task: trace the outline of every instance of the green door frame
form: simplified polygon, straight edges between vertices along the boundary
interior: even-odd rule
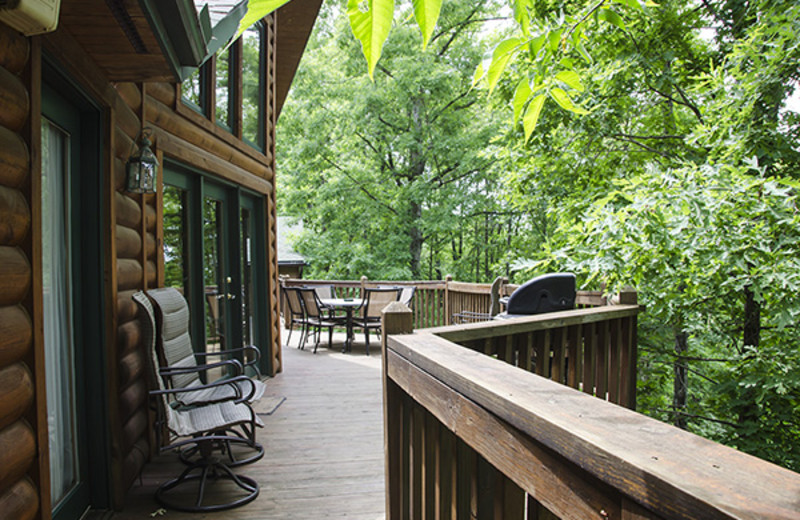
[[[81,476],[85,484],[71,493],[53,513],[54,520],[71,520],[79,518],[88,506],[94,509],[109,509],[111,504],[110,471],[111,454],[109,410],[108,398],[110,394],[107,374],[106,323],[96,317],[105,315],[105,261],[106,241],[104,235],[106,220],[103,197],[108,185],[102,169],[104,151],[102,145],[103,126],[102,109],[45,53],[42,62],[42,115],[68,129],[77,141],[71,154],[73,175],[70,197],[73,202],[70,226],[72,230],[72,286],[74,339],[76,347],[76,393],[78,404],[84,409],[79,412],[79,423],[83,433],[79,435],[79,444],[82,449]]]

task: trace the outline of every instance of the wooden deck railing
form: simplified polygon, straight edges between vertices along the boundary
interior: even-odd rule
[[[571,311],[412,333],[411,313],[397,302],[384,310],[384,385],[387,492],[388,519],[629,519],[800,518],[800,475],[673,427],[609,402],[618,387],[617,401],[625,403],[623,387],[630,384],[629,374],[606,372],[606,392],[598,382],[597,367],[618,358],[622,368],[625,350],[632,352],[636,330],[613,324],[633,310],[631,305]],[[548,347],[554,368],[549,369],[551,378],[560,370],[557,380],[573,381],[569,387],[521,369],[529,364],[545,370]],[[595,341],[612,349],[600,362],[586,363],[586,353]],[[570,366],[571,360],[583,360],[581,367]],[[561,341],[554,338],[564,338],[565,348],[553,347]]]
[[[451,325],[453,315],[462,314],[466,312],[479,313],[489,313],[491,299],[491,284],[483,283],[469,283],[454,281],[448,276],[445,280],[437,281],[373,281],[363,277],[359,280],[331,280],[283,279],[282,283],[287,287],[306,286],[312,287],[321,286],[334,286],[339,297],[359,297],[363,288],[385,286],[414,286],[416,289],[412,306],[415,329]],[[601,291],[577,291],[576,306],[580,308],[606,305],[606,299]],[[509,295],[519,286],[511,284],[504,284],[501,289],[501,296]]]

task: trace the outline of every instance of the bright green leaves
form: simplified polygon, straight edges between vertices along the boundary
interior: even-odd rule
[[[514,119],[514,125],[516,125],[524,107],[528,100],[529,100],[532,93],[528,80],[524,77],[518,84],[517,88],[516,88],[513,100]]]
[[[540,94],[534,98],[528,106],[523,121],[523,125],[525,136],[525,141],[527,141],[535,128],[545,101],[545,94]]]
[[[557,73],[555,77],[558,80],[562,82],[571,88],[576,90],[580,92],[584,92],[584,87],[580,80],[580,76],[573,70],[564,70]]]
[[[354,36],[361,42],[363,54],[367,62],[369,75],[373,79],[374,70],[380,57],[383,45],[387,38],[391,27],[394,8],[394,0],[348,0],[348,15]]]
[[[588,111],[574,104],[567,92],[558,87],[553,87],[549,93],[551,98],[555,100],[561,108],[581,115],[588,114]]]
[[[493,53],[493,57],[487,73],[487,81],[490,94],[497,84],[508,63],[518,48],[521,42],[520,38],[510,38],[500,43],[495,49]]]
[[[414,16],[422,34],[423,44],[423,49],[425,49],[432,35],[441,11],[442,0],[413,0]]]
[[[521,114],[526,114],[522,118],[526,143],[535,128],[547,97],[551,99],[562,109],[580,115],[590,112],[578,104],[576,97],[587,90],[581,75],[581,64],[592,64],[593,60],[587,48],[589,27],[601,30],[607,24],[623,30],[626,26],[622,14],[626,9],[642,12],[654,3],[642,0],[606,0],[592,3],[579,12],[561,15],[551,20],[535,18],[533,0],[513,0],[513,4],[518,36],[504,40],[495,49],[484,81],[490,95],[494,92],[507,70],[521,71],[524,76],[517,84],[512,100],[514,125],[518,124]],[[520,66],[508,67],[518,55],[521,62]],[[529,77],[537,77],[537,87],[531,88]],[[476,79],[483,76],[482,66],[476,73]]]
[[[288,2],[290,0],[248,0],[247,5],[247,10],[241,21],[236,35],[234,40],[243,34],[245,30]]]

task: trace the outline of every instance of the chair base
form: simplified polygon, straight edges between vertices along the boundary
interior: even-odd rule
[[[213,432],[217,436],[224,436],[229,438],[223,440],[212,441],[213,451],[218,451],[227,455],[226,467],[233,468],[243,466],[260,460],[264,455],[264,447],[259,443],[251,440],[244,436],[238,430],[227,430],[220,432]],[[193,465],[199,463],[196,457],[200,451],[199,446],[196,445],[186,449],[182,449],[179,453],[179,458],[185,465]],[[234,446],[242,446],[244,450],[235,450]]]
[[[158,503],[166,508],[186,512],[208,512],[221,511],[239,507],[253,501],[259,494],[259,484],[251,478],[233,473],[229,466],[216,459],[201,459],[190,466],[178,477],[164,483],[156,490],[155,497]],[[244,493],[238,493],[235,498],[220,502],[206,503],[206,486],[210,479],[213,483],[219,480],[228,480]],[[191,503],[191,490],[186,488],[196,481],[198,482],[194,503]],[[173,490],[180,491],[180,493],[168,493]],[[200,472],[194,474],[196,470]]]

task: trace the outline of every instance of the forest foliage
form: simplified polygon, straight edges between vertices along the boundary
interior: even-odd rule
[[[309,276],[324,278],[439,279],[448,273],[463,281],[489,281],[500,273],[520,282],[543,272],[575,271],[583,288],[605,287],[609,293],[633,285],[647,309],[639,321],[639,411],[800,471],[800,219],[796,200],[800,183],[800,114],[788,104],[800,78],[800,5],[789,0],[603,1],[458,1],[445,1],[424,51],[412,4],[400,4],[379,59],[365,67],[361,44],[353,38],[341,3],[324,8],[278,125],[279,211],[303,220],[306,230],[295,246],[311,263]]]

